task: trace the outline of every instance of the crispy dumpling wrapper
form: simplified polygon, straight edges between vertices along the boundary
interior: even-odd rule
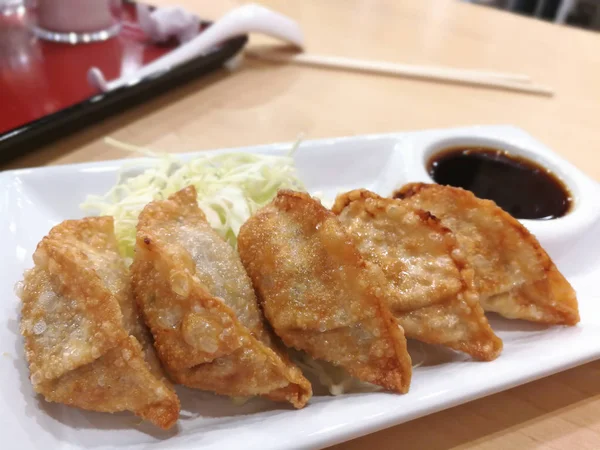
[[[574,325],[579,321],[578,305],[575,292],[533,235],[517,220],[497,206],[493,201],[480,199],[470,192],[459,188],[434,184],[412,183],[394,193],[394,197],[430,212],[441,220],[442,224],[452,230],[468,262],[473,269],[481,303],[485,310],[495,312],[512,319],[522,319],[540,323]]]
[[[388,306],[404,330],[406,336],[431,344],[440,344],[469,354],[478,359],[491,360],[498,356],[502,348],[502,342],[492,331],[480,305],[478,295],[473,284],[473,272],[468,266],[451,231],[441,225],[440,221],[429,213],[397,200],[383,198],[367,190],[355,190],[338,196],[332,210],[353,239],[360,253],[365,259],[381,267],[387,281],[386,299]]]
[[[412,369],[403,332],[383,301],[385,279],[381,270],[363,259],[335,216],[307,194],[282,190],[271,203],[260,210],[243,225],[238,236],[238,249],[242,260],[251,278],[268,321],[287,346],[306,352],[312,357],[330,362],[343,368],[359,380],[378,385],[395,392],[408,392]]]
[[[71,243],[78,246],[87,255],[90,265],[102,279],[104,284],[110,291],[118,302],[122,316],[122,323],[127,333],[135,337],[142,347],[144,358],[149,365],[154,375],[161,379],[170,386],[170,382],[166,377],[161,364],[154,349],[152,336],[144,323],[132,293],[129,272],[118,250],[118,245],[114,231],[114,223],[112,218],[107,217],[84,219],[94,226],[85,226],[81,221],[64,221],[61,227],[51,230],[49,237],[61,239],[65,244]]]
[[[236,252],[211,227],[197,203],[195,188],[191,186],[180,191],[163,201],[155,201],[146,206],[139,218],[135,258],[132,267],[132,283],[136,299],[153,334],[158,354],[169,374],[176,382],[192,387],[231,396],[248,396],[261,395],[279,401],[287,401],[298,407],[304,406],[312,394],[310,383],[278,347],[264,325],[251,282]]]
[[[118,255],[112,218],[100,217],[64,222],[55,227],[40,243],[34,254],[35,267],[25,273],[22,300],[21,332],[25,339],[25,350],[34,389],[48,400],[89,410],[107,412],[130,411],[162,428],[170,428],[179,416],[179,400],[152,357],[152,346],[148,340],[140,344],[135,334],[143,335],[144,326],[140,322],[129,289],[128,272]]]

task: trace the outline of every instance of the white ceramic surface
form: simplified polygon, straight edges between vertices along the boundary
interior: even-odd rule
[[[209,51],[217,45],[236,36],[252,33],[262,33],[294,45],[300,49],[304,46],[304,36],[298,24],[290,18],[262,6],[254,4],[247,4],[231,10],[212,25],[197,36],[174,50],[150,63],[130,75],[110,81],[106,80],[104,75],[98,67],[91,67],[88,72],[88,82],[99,91],[106,92],[128,85],[134,84],[147,77],[167,71]]]
[[[182,416],[176,430],[167,433],[158,431],[128,414],[112,415],[88,412],[44,402],[32,393],[18,330],[18,301],[12,286],[32,264],[31,257],[37,243],[51,227],[64,219],[82,217],[78,204],[89,194],[101,194],[113,184],[123,161],[115,161],[14,171],[0,173],[0,321],[0,431],[7,448],[79,449],[83,448],[230,449],[275,449],[318,448],[365,434],[509,388],[599,358],[600,354],[600,298],[594,280],[600,276],[599,243],[594,236],[600,231],[594,211],[598,195],[598,185],[523,132],[512,127],[478,127],[472,128],[367,136],[304,142],[295,157],[299,173],[311,192],[320,191],[328,198],[345,189],[365,187],[386,195],[405,181],[428,180],[421,164],[428,153],[440,143],[491,143],[538,158],[557,172],[571,188],[576,197],[576,207],[570,216],[542,224],[526,222],[528,227],[539,232],[542,243],[548,243],[560,269],[566,273],[578,292],[582,321],[576,328],[548,327],[490,317],[492,325],[504,342],[504,352],[497,360],[489,363],[474,362],[460,355],[427,346],[425,364],[415,369],[410,392],[405,396],[383,393],[353,394],[336,397],[316,396],[305,409],[298,411],[261,400],[253,400],[243,406],[235,406],[226,398],[181,388]],[[284,153],[291,147],[288,143],[231,150],[267,153]],[[133,161],[140,168],[150,164],[148,159]]]

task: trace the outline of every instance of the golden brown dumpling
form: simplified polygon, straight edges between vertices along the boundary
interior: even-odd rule
[[[522,319],[541,323],[575,325],[579,320],[578,306],[575,292],[533,235],[519,222],[496,205],[493,201],[480,199],[467,190],[434,184],[413,183],[405,186],[393,195],[414,206],[430,212],[441,220],[442,224],[452,230],[468,262],[475,272],[475,281],[484,310],[496,312],[508,318]]]
[[[169,374],[176,382],[192,387],[231,396],[246,396],[261,395],[279,401],[288,401],[298,408],[304,406],[312,394],[310,383],[279,349],[263,325],[263,321],[251,283],[237,254],[211,227],[197,204],[195,188],[190,186],[162,201],[156,201],[146,205],[139,218],[135,256],[132,268],[132,283],[136,299],[153,334],[158,354]]]
[[[44,396],[46,400],[90,410],[107,412],[130,411],[162,428],[170,428],[179,416],[179,400],[152,357],[152,346],[145,339],[143,325],[138,322],[136,309],[129,291],[129,278],[127,270],[118,255],[111,217],[99,217],[64,222],[55,227],[40,243],[34,255],[35,267],[25,274],[22,299],[21,332],[25,339],[25,349],[34,390]],[[136,335],[143,339],[141,345]]]
[[[451,231],[441,225],[438,219],[426,212],[396,200],[383,198],[367,190],[356,190],[339,195],[332,210],[355,242],[358,249],[366,260],[378,265],[386,276],[387,284],[386,300],[391,311],[402,326],[407,337],[416,339],[432,344],[439,344],[468,353],[478,359],[493,360],[502,350],[502,342],[495,335],[489,325],[479,302],[477,293],[473,285],[473,272],[468,266]]]
[[[360,380],[379,385],[389,390],[403,393],[408,390],[411,377],[411,361],[406,349],[406,341],[402,331],[384,303],[385,280],[381,270],[363,259],[335,216],[307,194],[281,190],[271,203],[260,210],[243,225],[238,236],[238,247],[241,258],[252,280],[267,319],[286,345],[304,351],[314,358],[327,361],[343,368]]]

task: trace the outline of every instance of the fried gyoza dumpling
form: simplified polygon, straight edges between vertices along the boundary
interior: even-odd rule
[[[412,367],[403,332],[384,303],[385,279],[381,270],[363,259],[335,216],[307,194],[281,190],[271,203],[260,210],[243,225],[238,236],[238,247],[241,258],[252,280],[267,319],[286,345],[304,351],[314,358],[325,360],[343,368],[360,380],[379,385],[389,390],[404,393],[409,387]]]
[[[106,412],[130,411],[162,428],[170,428],[179,416],[179,400],[168,382],[164,379],[142,324],[138,320],[137,313],[129,288],[129,274],[118,254],[111,217],[99,217],[64,222],[54,228],[40,243],[34,255],[35,267],[27,272],[24,279],[21,327],[34,390],[44,396],[46,400],[90,410]]]
[[[176,382],[192,387],[231,396],[246,396],[261,395],[279,401],[288,401],[298,408],[304,406],[312,394],[310,383],[277,347],[264,326],[252,285],[236,252],[211,227],[197,204],[195,187],[191,186],[172,195],[169,199],[148,204],[139,216],[135,257],[132,267],[132,283],[136,299],[153,334],[158,354],[169,374]]]
[[[481,303],[485,310],[496,312],[508,318],[522,319],[541,323],[575,325],[579,320],[578,306],[575,292],[533,235],[521,224],[492,201],[480,199],[467,190],[434,184],[414,183],[405,186],[393,195],[412,205],[430,212],[441,220],[442,224],[453,231],[468,262],[475,272],[475,280],[480,296]]]
[[[486,319],[473,284],[473,272],[468,266],[451,231],[441,225],[438,219],[427,212],[413,207],[398,200],[383,198],[367,190],[355,190],[337,197],[333,210],[348,233],[352,236],[359,251],[365,259],[381,267],[387,279],[387,300],[389,308],[402,326],[407,337],[416,339],[432,344],[441,344],[467,353],[481,360],[492,360],[499,354],[502,348],[502,341],[495,336]]]

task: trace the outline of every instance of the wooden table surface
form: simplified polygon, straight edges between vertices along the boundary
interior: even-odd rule
[[[128,157],[124,152],[106,146],[102,141],[104,135],[147,147],[177,152],[294,140],[302,132],[308,138],[315,138],[480,124],[513,124],[528,131],[596,179],[600,179],[599,133],[600,107],[600,34],[559,26],[452,0],[331,0],[286,2],[271,0],[263,3],[297,19],[306,33],[309,52],[419,64],[431,64],[525,73],[556,90],[556,96],[551,98],[452,85],[271,64],[248,60],[235,73],[222,72],[189,84],[77,134],[5,165],[2,169]],[[399,448],[422,449],[600,449],[600,360],[502,393],[345,443],[334,448],[360,450]],[[208,18],[214,18],[241,1],[161,0],[157,4],[182,4]],[[265,39],[252,39],[252,45],[265,44]]]

